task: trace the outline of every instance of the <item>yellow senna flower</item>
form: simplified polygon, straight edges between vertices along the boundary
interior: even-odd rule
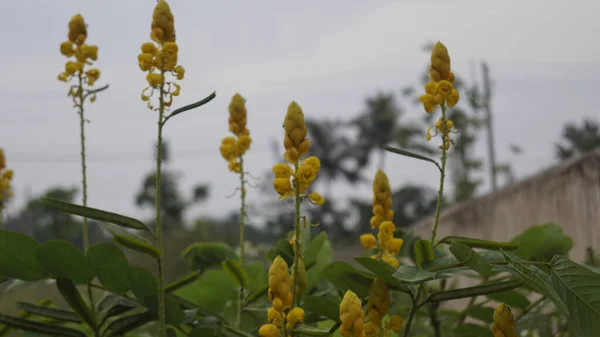
[[[279,328],[273,324],[264,324],[259,330],[259,336],[262,337],[280,337],[281,333]]]
[[[271,307],[268,309],[267,316],[268,322],[276,326],[276,327],[281,328],[281,326],[282,316],[286,316],[283,312],[277,311],[275,308]]]
[[[404,323],[404,318],[398,315],[392,315],[386,324],[386,327],[396,333],[399,333]]]
[[[288,266],[284,259],[279,256],[277,256],[274,260],[269,270],[269,284],[268,297],[272,304],[274,309],[281,312],[281,311],[292,306],[293,296],[291,290],[292,281],[288,271]]]
[[[156,87],[160,86],[163,82],[164,80],[164,76],[161,74],[153,73],[149,73],[146,77],[146,79],[151,87]]]
[[[364,234],[360,236],[360,240],[361,244],[364,248],[369,250],[374,248],[376,244],[376,239],[374,235],[372,234]]]
[[[171,11],[170,7],[166,1],[160,0],[154,8],[152,21],[151,28],[151,36],[152,40],[160,44],[164,44],[166,42],[175,42],[175,36],[174,17]]]
[[[313,192],[308,195],[308,200],[317,205],[321,205],[324,204],[325,201],[323,197],[317,192]]]
[[[500,303],[495,310],[493,314],[493,318],[494,322],[491,327],[491,330],[494,336],[495,337],[517,337],[515,326],[515,319],[510,308],[505,303]]]
[[[174,68],[174,70],[177,76],[177,79],[182,80],[184,77],[185,73],[185,69],[181,66],[179,65]]]
[[[292,330],[299,324],[303,323],[304,321],[304,315],[305,313],[303,309],[299,307],[295,307],[287,314],[286,318],[287,322],[286,324],[286,328],[288,331]]]
[[[367,305],[367,309],[368,315],[370,319],[375,325],[380,326],[382,318],[386,316],[389,310],[390,304],[390,299],[389,290],[387,284],[382,279],[376,278],[371,287],[368,299]]]
[[[379,337],[380,335],[380,327],[374,324],[370,320],[370,322],[365,323],[363,327],[365,337]]]
[[[147,71],[149,70],[153,67],[154,63],[154,57],[152,54],[148,53],[142,53],[138,55],[138,64],[141,70],[143,71]]]
[[[68,35],[69,41],[78,45],[82,45],[87,37],[87,28],[82,15],[78,14],[74,16],[70,19],[69,25],[69,30]]]

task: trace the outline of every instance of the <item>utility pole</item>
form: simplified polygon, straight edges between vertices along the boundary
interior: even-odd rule
[[[493,128],[491,106],[491,82],[489,76],[489,70],[488,66],[486,62],[482,62],[483,82],[483,107],[486,114],[485,122],[487,130],[487,136],[489,162],[492,191],[496,191],[497,187],[497,168],[493,132]]]

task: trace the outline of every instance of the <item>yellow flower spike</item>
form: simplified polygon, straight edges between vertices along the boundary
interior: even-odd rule
[[[376,337],[380,336],[380,328],[372,322],[368,322],[364,324],[363,329],[364,329],[365,337]]]
[[[240,94],[236,93],[232,98],[231,102],[228,108],[230,116],[229,117],[229,130],[234,134],[239,137],[250,134],[247,128],[247,110],[245,106],[246,101]]]
[[[404,323],[404,318],[398,315],[392,315],[386,325],[387,328],[390,329],[396,333],[399,333]]]
[[[437,83],[435,91],[437,95],[438,93],[442,98],[447,99],[451,95],[454,89],[453,88],[452,83],[446,80],[442,80]]]
[[[292,304],[293,298],[291,291],[291,283],[292,281],[288,271],[288,266],[284,259],[279,256],[277,256],[274,260],[269,270],[269,283],[268,298],[272,303],[274,309],[280,312],[287,308],[290,308]]]
[[[391,199],[391,190],[387,176],[380,168],[376,174],[373,183],[373,209],[374,215],[370,222],[371,226],[374,228],[378,228],[383,220],[393,220],[393,212],[390,212],[392,204]]]
[[[289,104],[284,121],[284,127],[286,134],[284,144],[286,151],[287,160],[293,163],[296,163],[300,157],[308,151],[309,143],[305,142],[307,134],[307,130],[302,109],[300,107],[295,101]]]
[[[264,324],[259,330],[259,336],[262,337],[280,337],[281,333],[279,328],[273,324]]]
[[[240,137],[237,142],[237,147],[240,155],[244,154],[247,150],[249,150],[252,140],[250,136],[244,135]]]
[[[393,238],[394,233],[395,229],[395,225],[390,221],[384,221],[380,224],[379,229],[378,235],[379,247],[383,250],[389,250],[389,243]]]
[[[178,81],[179,80],[182,80],[184,77],[185,73],[185,69],[182,66],[178,65],[180,66],[176,66],[174,70],[177,76]]]
[[[376,239],[374,235],[372,234],[364,234],[360,236],[360,242],[363,247],[368,250],[372,249],[375,247],[376,243]]]
[[[324,204],[325,201],[323,197],[317,192],[313,192],[308,195],[308,200],[317,205],[321,205]]]
[[[368,315],[370,319],[375,325],[380,326],[382,318],[386,316],[389,310],[390,304],[390,299],[389,290],[387,285],[382,279],[376,278],[371,287],[371,290],[369,294],[367,305],[367,309]]]
[[[365,337],[364,326],[364,313],[362,309],[362,305],[360,300],[355,293],[349,290],[345,294],[339,307],[341,325],[340,328],[340,333],[345,337]]]
[[[174,17],[169,6],[167,2],[163,0],[160,0],[155,7],[153,13],[153,17],[151,27],[151,36],[152,40],[160,44],[164,44],[166,42],[175,42],[175,38]]]
[[[430,69],[429,76],[433,81],[450,80],[450,58],[447,49],[445,45],[438,41],[434,46],[432,50],[431,59],[431,65]]]
[[[493,318],[494,322],[491,327],[491,330],[494,336],[495,337],[517,337],[515,326],[515,319],[510,308],[503,303],[498,305],[493,314]]]
[[[458,103],[460,97],[459,92],[455,89],[453,89],[450,95],[447,99],[447,101],[448,107],[452,108],[453,107]]]
[[[69,30],[68,35],[69,41],[78,45],[82,45],[87,37],[87,28],[82,15],[78,14],[74,16],[70,19],[69,25]]]

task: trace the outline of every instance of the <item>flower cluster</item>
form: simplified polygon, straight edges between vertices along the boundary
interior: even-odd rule
[[[341,325],[340,328],[340,333],[345,337],[365,337],[364,320],[364,313],[362,309],[362,305],[360,300],[355,293],[349,290],[345,294],[339,308]]]
[[[503,303],[500,303],[495,310],[493,314],[493,318],[494,322],[491,327],[491,331],[494,337],[517,337],[515,326],[515,319],[509,307]]]
[[[148,102],[148,108],[154,111],[154,107],[150,101],[150,97],[157,91],[160,96],[158,101],[166,107],[171,106],[173,97],[180,95],[180,85],[174,82],[165,81],[165,74],[170,74],[180,80],[184,79],[185,71],[182,66],[177,64],[178,60],[178,46],[175,40],[174,17],[167,2],[163,0],[160,0],[154,9],[151,27],[151,39],[155,42],[147,42],[142,44],[141,49],[142,53],[138,54],[138,64],[141,70],[148,72],[146,79],[149,85],[142,92],[142,100]]]
[[[319,205],[324,204],[324,198],[317,192],[306,194],[309,187],[314,182],[321,167],[321,163],[318,157],[311,156],[299,162],[300,157],[308,152],[310,141],[306,138],[307,132],[303,111],[297,103],[293,102],[289,105],[284,122],[285,135],[284,144],[286,150],[284,157],[287,161],[294,165],[294,170],[286,163],[276,164],[273,168],[273,172],[275,176],[273,183],[274,189],[280,196],[281,200],[291,197],[299,196],[307,199],[313,203]]]
[[[80,101],[83,96],[83,85],[93,86],[100,76],[100,70],[96,68],[88,68],[85,66],[91,66],[98,56],[98,47],[95,45],[89,45],[85,44],[87,37],[87,27],[81,14],[77,14],[71,18],[69,23],[68,40],[60,44],[60,52],[69,59],[65,65],[65,71],[58,75],[58,80],[68,83],[71,79],[76,78],[78,83],[70,87],[69,94],[74,100],[78,97]],[[90,102],[95,102],[96,96],[92,95]],[[76,101],[76,105],[82,103]]]
[[[230,136],[223,139],[220,147],[220,152],[224,159],[228,161],[229,165],[229,170],[233,172],[240,173],[241,171],[241,165],[239,159],[250,147],[252,139],[249,135],[249,131],[247,128],[247,111],[245,105],[245,99],[240,95],[237,92],[233,97],[229,106],[229,111],[230,115],[229,120],[229,130],[236,136],[234,137]]]
[[[377,239],[373,234],[363,234],[360,238],[360,242],[365,249],[373,249],[378,244],[378,253],[372,257],[388,263],[394,267],[398,267],[399,263],[396,257],[402,246],[403,240],[399,238],[394,238],[395,226],[392,221],[394,214],[392,207],[391,190],[387,175],[381,170],[377,171],[373,184],[373,190],[374,194],[373,201],[373,211],[374,215],[371,220],[371,226],[378,229]]]
[[[12,196],[11,183],[13,176],[13,170],[9,169],[6,169],[6,161],[4,152],[2,148],[0,148],[0,211],[4,203],[5,198]]]
[[[387,336],[389,335],[389,331],[399,332],[402,326],[404,321],[402,317],[397,315],[392,315],[384,327],[382,323],[383,318],[388,314],[390,306],[390,297],[388,285],[382,280],[377,278],[372,284],[367,303],[367,310],[370,321],[364,324],[365,337],[375,337],[380,336],[380,330],[383,329]]]
[[[284,259],[278,255],[274,260],[269,270],[269,284],[268,297],[272,304],[267,313],[268,324],[263,325],[259,330],[260,337],[280,337],[281,333],[282,324],[284,324],[287,331],[293,330],[298,325],[304,322],[304,310],[298,307],[294,307],[286,314],[285,310],[290,309],[293,302],[293,296],[291,291],[292,281],[288,271],[288,266]]]
[[[442,106],[443,114],[435,125],[435,132],[434,137],[439,132],[442,136],[443,143],[441,148],[445,150],[449,149],[451,142],[450,133],[453,125],[452,121],[447,120],[444,112],[445,106],[453,107],[459,102],[459,92],[453,87],[454,75],[451,70],[450,63],[450,59],[447,48],[441,42],[437,42],[432,49],[431,60],[431,64],[429,74],[430,81],[424,87],[426,93],[420,96],[420,100],[423,104],[425,109],[428,113],[433,113],[437,106]],[[431,132],[432,126],[427,131],[426,137],[429,141],[432,137]]]

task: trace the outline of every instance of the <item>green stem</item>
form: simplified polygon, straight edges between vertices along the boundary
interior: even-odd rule
[[[425,270],[430,272],[434,272],[447,269],[457,268],[465,266],[465,264],[458,262],[459,263],[455,263],[444,265],[440,265],[425,269]],[[539,265],[547,267],[551,267],[551,264],[544,262],[539,261],[535,261],[521,260],[520,263],[525,264],[535,265]],[[488,261],[490,264],[495,265],[505,265],[509,263],[505,261],[504,261]]]
[[[442,141],[443,139],[442,148],[441,168],[440,173],[440,181],[438,193],[438,197],[435,214],[433,227],[431,235],[431,244],[433,245],[435,240],[442,206],[445,175],[446,164],[447,158],[447,152],[445,144],[447,135],[445,131],[446,125],[446,107],[444,103],[441,104],[442,114]]]
[[[245,228],[246,206],[245,199],[246,195],[245,182],[245,178],[243,162],[243,156],[239,156],[240,164],[240,173],[241,195],[240,223],[240,261],[242,266],[244,266],[245,260]],[[237,322],[236,327],[240,327],[243,309],[244,287],[240,286],[239,290],[238,305]]]
[[[162,153],[162,132],[164,124],[163,120],[165,107],[164,100],[165,91],[164,88],[164,82],[162,82],[160,88],[160,102],[158,124],[158,138],[157,147],[156,170],[156,185],[155,189],[156,193],[155,199],[156,219],[156,231],[157,243],[159,251],[163,252],[163,231],[161,221],[161,175]],[[159,337],[166,337],[166,320],[165,303],[164,280],[163,259],[162,255],[157,259],[158,273],[158,299],[159,321]],[[161,73],[164,75],[164,70],[161,69]]]
[[[433,326],[435,337],[441,337],[440,322],[438,318],[438,312],[439,304],[437,303],[432,303],[429,307],[428,309],[432,326]]]
[[[298,286],[299,260],[301,256],[300,229],[300,204],[301,200],[300,195],[300,185],[298,180],[296,178],[295,183],[295,213],[294,236],[295,237],[294,244],[294,261],[292,273],[292,287],[293,301],[296,306],[299,305]],[[295,172],[297,172],[299,166],[297,162],[295,164]]]
[[[4,226],[3,225],[3,206],[4,205],[0,204],[0,227]]]
[[[87,172],[86,159],[85,136],[85,126],[84,103],[83,79],[82,70],[79,72],[78,79],[79,85],[78,89],[80,126],[81,163],[82,181],[82,203],[84,207],[87,207]],[[89,239],[88,217],[83,217],[82,229],[83,235],[83,244],[84,252],[87,252],[90,244]],[[92,287],[88,282],[87,290],[92,314],[95,318],[96,313]],[[91,328],[94,330],[95,336],[99,336],[97,327],[95,326]]]
[[[422,290],[423,284],[419,284],[418,289],[416,294],[412,299],[412,304],[407,321],[404,328],[404,332],[403,336],[406,337],[409,335],[410,328],[414,317],[418,308],[417,304]]]

